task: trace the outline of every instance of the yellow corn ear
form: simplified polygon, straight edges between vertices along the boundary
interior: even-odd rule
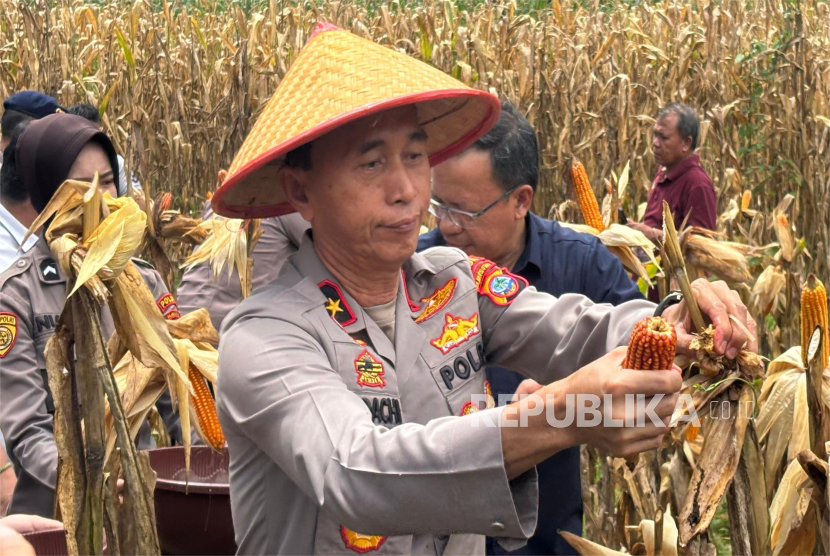
[[[827,294],[824,284],[811,273],[802,289],[801,302],[801,338],[802,358],[805,368],[808,363],[807,358],[809,341],[817,325],[822,326],[821,369],[827,368],[830,357],[830,342],[828,342],[828,301]]]
[[[189,366],[189,379],[196,394],[192,396],[192,400],[199,423],[205,438],[214,449],[220,450],[224,447],[225,439],[223,432],[219,423],[216,409],[214,401],[202,375],[195,369],[193,365]]]
[[[579,205],[582,212],[585,223],[590,226],[601,232],[605,228],[597,200],[594,192],[589,182],[585,168],[579,160],[573,159],[570,170],[571,176],[577,195]]]

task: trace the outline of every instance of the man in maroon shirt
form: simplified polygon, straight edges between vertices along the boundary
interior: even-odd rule
[[[659,166],[648,200],[643,223],[628,220],[630,226],[644,233],[649,239],[662,241],[662,201],[667,201],[678,228],[688,215],[687,225],[715,230],[716,220],[716,199],[713,183],[700,164],[699,156],[695,152],[698,137],[699,123],[695,111],[685,104],[671,103],[659,112],[653,131],[652,148],[655,160]]]

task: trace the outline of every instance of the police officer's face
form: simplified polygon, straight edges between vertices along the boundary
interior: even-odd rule
[[[468,254],[487,258],[505,265],[512,254],[522,247],[516,242],[521,242],[524,228],[522,224],[532,199],[532,187],[522,186],[504,199],[498,202],[473,222],[471,227],[460,228],[449,218],[442,218],[437,224],[448,245],[462,249]],[[444,206],[474,213],[480,211],[504,194],[505,190],[494,181],[489,152],[471,149],[458,156],[450,159],[434,167],[432,171],[432,197]]]
[[[397,268],[415,252],[419,229],[428,208],[430,172],[424,132],[418,124],[415,107],[403,107],[367,117],[337,129],[315,141],[311,149],[311,166],[310,170],[284,169],[280,179],[289,198],[304,218],[311,222],[316,246],[341,252],[352,260],[378,268]]]
[[[102,192],[109,192],[113,198],[117,197],[114,172],[106,152],[101,146],[96,143],[88,143],[77,157],[70,170],[67,179],[72,179],[81,181],[92,182],[96,171],[99,176],[99,188]]]

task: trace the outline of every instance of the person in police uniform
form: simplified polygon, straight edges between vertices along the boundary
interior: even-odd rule
[[[210,263],[206,261],[185,270],[177,290],[178,308],[185,314],[203,308],[208,308],[214,327],[218,330],[227,314],[243,299],[238,273],[235,268],[229,278],[225,272],[215,281]],[[260,226],[262,233],[252,251],[253,268],[252,291],[275,280],[287,257],[297,251],[304,233],[310,226],[299,214],[294,213],[283,216],[262,219]],[[213,212],[208,201],[202,210],[202,219],[206,220],[213,217]]]
[[[24,513],[52,517],[57,468],[57,452],[53,434],[54,407],[48,385],[44,349],[54,330],[66,298],[68,280],[41,237],[34,248],[22,256],[7,270],[0,275],[0,410],[0,426],[6,439],[9,456],[18,478],[8,513]],[[38,212],[42,211],[59,185],[66,179],[92,181],[95,171],[99,174],[101,190],[116,196],[115,152],[109,139],[94,126],[82,118],[66,114],[56,114],[31,123],[6,151],[0,180],[21,179],[30,193],[32,204]],[[145,261],[132,259],[167,318],[178,318],[177,307],[159,274]],[[159,401],[159,409],[174,438],[180,435],[168,396]],[[109,310],[104,309],[101,316],[103,334],[108,338],[115,329]]]
[[[498,537],[505,548],[516,548],[534,531],[538,498],[534,465],[565,447],[587,442],[614,454],[628,455],[659,446],[682,383],[677,369],[644,372],[619,368],[633,325],[656,311],[653,303],[639,299],[613,307],[572,293],[558,298],[538,292],[523,279],[489,261],[443,246],[415,254],[419,227],[430,200],[430,166],[470,145],[495,122],[500,108],[496,97],[469,89],[441,72],[324,23],[318,27],[255,124],[212,202],[220,215],[262,217],[296,210],[312,225],[297,253],[289,258],[276,281],[241,303],[222,323],[217,408],[230,453],[230,495],[239,554],[485,554],[484,535]],[[639,427],[551,427],[544,413],[566,417],[566,394],[596,394],[603,400],[598,410],[620,418],[626,394],[663,395],[654,408],[662,422]],[[735,345],[755,349],[754,340],[729,322],[732,316],[753,329],[745,309],[723,283],[697,282],[693,286],[701,307],[716,327],[716,344],[721,353]],[[485,364],[508,366],[546,384],[539,392],[546,405],[524,402],[497,409],[487,394]],[[683,303],[667,308],[663,316],[677,324],[680,348],[688,348],[688,315]],[[602,393],[614,394],[606,408]],[[314,114],[298,117],[309,106]]]

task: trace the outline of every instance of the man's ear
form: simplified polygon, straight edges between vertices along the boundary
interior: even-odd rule
[[[287,199],[294,207],[297,211],[306,221],[311,222],[313,215],[312,207],[307,195],[307,189],[308,183],[307,176],[307,172],[301,169],[293,168],[283,165],[278,172],[277,177],[278,184],[282,189]]]
[[[534,192],[532,187],[526,184],[519,187],[513,192],[512,196],[515,200],[516,204],[514,210],[514,214],[517,220],[525,218],[532,204]]]
[[[682,148],[684,152],[689,152],[692,150],[692,146],[693,138],[690,136],[683,139],[683,146]]]

